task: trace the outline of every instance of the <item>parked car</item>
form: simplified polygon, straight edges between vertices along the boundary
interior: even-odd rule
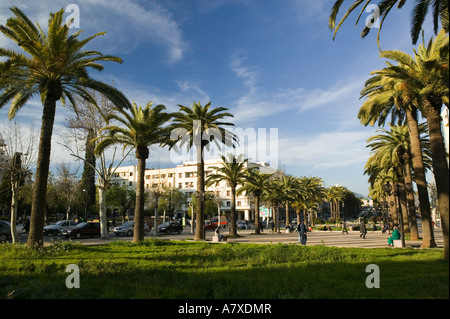
[[[71,220],[60,220],[53,224],[45,226],[44,229],[44,235],[61,235],[64,230],[66,230],[74,228],[77,224],[75,221]]]
[[[71,238],[92,237],[100,237],[100,223],[98,222],[82,222],[78,224],[74,227],[74,228],[63,231],[63,236],[64,234],[66,238]]]
[[[128,221],[121,225],[114,228],[113,231],[116,235],[117,236],[123,235],[132,236],[134,232],[134,221]],[[148,234],[147,233],[150,229],[147,223],[144,223],[144,234]]]
[[[243,222],[239,222],[237,225],[237,229],[240,230],[247,230],[251,229],[251,226],[247,223]]]
[[[178,232],[179,234],[183,231],[183,227],[180,223],[172,221],[173,222],[165,222],[159,225],[158,228],[158,232],[163,232],[167,234],[169,234],[173,232]]]
[[[11,228],[9,222],[4,221],[0,221],[0,243],[5,242],[11,239],[12,237],[11,232]]]

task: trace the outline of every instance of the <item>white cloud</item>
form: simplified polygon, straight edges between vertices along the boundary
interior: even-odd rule
[[[282,160],[282,164],[306,167],[313,169],[326,169],[347,167],[366,162],[370,152],[365,148],[367,139],[371,136],[372,132],[328,132],[313,136],[298,136],[290,138],[283,138],[279,139],[279,153]]]
[[[187,45],[183,39],[181,28],[167,9],[154,1],[147,1],[142,5],[132,0],[87,0],[76,2],[80,11],[80,29],[86,32],[86,36],[103,31],[107,31],[107,36],[95,40],[97,45],[101,43],[102,51],[109,53],[113,52],[126,53],[130,52],[141,44],[150,43],[164,47],[167,52],[167,62],[174,63],[181,60]],[[37,21],[45,31],[47,24],[49,12],[54,12],[66,7],[69,3],[63,0],[56,0],[34,1],[30,6],[30,1],[18,0],[13,3],[26,13],[32,21]],[[1,3],[0,8],[0,23],[5,24],[8,17],[13,16],[9,8],[12,4]],[[0,40],[0,46],[11,48],[11,42],[2,36]]]

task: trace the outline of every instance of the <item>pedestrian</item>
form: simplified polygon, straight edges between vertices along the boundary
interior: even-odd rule
[[[401,235],[399,231],[397,226],[395,226],[393,232],[392,231],[392,236],[388,238],[388,242],[389,246],[393,246],[393,241],[395,240],[399,240],[401,237]]]
[[[367,231],[365,225],[365,223],[364,218],[361,218],[360,221],[360,238],[366,239],[365,238]]]
[[[344,234],[344,231],[347,235],[348,233],[348,231],[346,226],[346,222],[344,219],[342,229],[342,234]]]
[[[307,237],[307,229],[303,221],[302,220],[297,228],[298,234],[299,232],[299,237],[298,241],[299,243],[300,241],[301,245],[306,245]]]

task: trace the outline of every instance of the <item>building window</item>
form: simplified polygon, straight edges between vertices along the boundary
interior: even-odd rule
[[[182,173],[179,173],[179,178],[182,178]]]
[[[183,188],[182,187],[182,183],[179,183],[178,186],[179,189]]]
[[[130,171],[129,176],[133,176],[133,172],[131,172]]]
[[[230,207],[231,206],[231,202],[229,201],[227,201],[226,204],[227,207]]]
[[[231,191],[228,190],[227,192],[227,196],[231,196]]]
[[[169,178],[173,177],[173,175],[174,174],[170,173],[168,175]]]
[[[146,175],[145,177],[146,179],[150,179],[150,175]]]
[[[132,186],[133,181],[132,183],[130,180],[129,185],[130,186]]]
[[[237,206],[241,206],[241,201],[237,201]]]

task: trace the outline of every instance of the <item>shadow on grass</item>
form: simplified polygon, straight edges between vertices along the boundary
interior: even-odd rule
[[[303,247],[295,245],[242,245],[238,244],[220,245],[201,243],[166,242],[161,240],[136,244],[116,244],[92,247],[78,247],[76,255],[66,254],[57,257],[21,258],[14,260],[3,260],[0,265],[0,298],[90,298],[94,299],[109,298],[200,299],[385,299],[449,298],[449,272],[448,263],[436,257],[440,251],[431,254],[427,251],[407,249],[393,251],[389,249],[344,249],[325,247]],[[78,264],[80,271],[80,288],[69,289],[64,285],[68,275],[64,268],[70,263]],[[372,274],[365,271],[368,264],[376,264],[380,271],[380,288],[366,288],[366,279]]]

